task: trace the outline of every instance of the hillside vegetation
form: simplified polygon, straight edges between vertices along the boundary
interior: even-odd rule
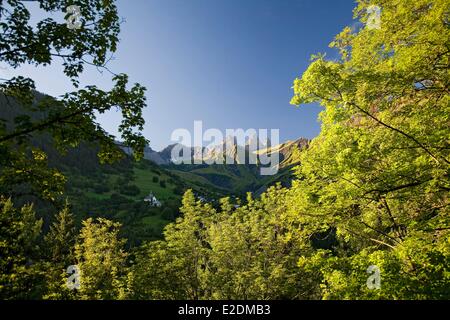
[[[133,148],[135,157],[140,160],[147,142],[140,134],[143,124],[144,88],[137,84],[127,90],[127,75],[115,76],[115,88],[106,93],[92,86],[56,100],[44,100],[23,107],[43,109],[40,120],[18,115],[0,128],[0,297],[4,299],[262,299],[450,299],[450,143],[450,94],[450,37],[448,0],[377,0],[383,15],[381,28],[366,28],[371,1],[359,0],[353,14],[362,24],[344,28],[329,45],[340,53],[337,59],[329,59],[322,54],[314,55],[307,70],[294,81],[291,104],[298,106],[312,102],[320,104],[321,133],[299,152],[284,157],[286,171],[280,171],[280,176],[258,181],[252,167],[235,166],[161,167],[146,161],[137,163],[118,149],[114,139],[95,122],[95,113],[116,106],[123,112],[123,122],[119,128],[125,144]],[[94,55],[98,64],[105,62],[106,53],[116,49],[119,22],[114,2],[93,0],[92,17],[104,17],[97,28],[78,31],[81,37],[75,37],[50,19],[37,26],[37,31],[25,27],[26,40],[32,45],[23,47],[24,36],[0,39],[0,48],[8,48],[2,59],[13,65],[29,62],[44,64],[51,60],[50,44],[71,55],[64,73],[76,83],[82,61],[79,52]],[[139,199],[151,190],[165,201],[173,201],[184,187],[179,216],[165,227],[161,238],[152,237],[171,213],[155,214]],[[25,79],[16,79],[0,87],[5,96],[29,101],[32,84]],[[28,26],[27,10],[16,2],[18,11],[3,28]],[[224,195],[217,201],[214,197],[231,190],[242,193],[252,183],[261,196],[247,193],[244,200]],[[77,266],[80,287],[74,289],[67,285],[67,266]],[[56,152],[36,146],[34,139],[52,139]],[[293,168],[294,180],[288,184],[276,183],[277,179],[289,178]],[[44,1],[49,7],[63,7],[62,1]],[[199,199],[198,192],[209,192],[210,199]],[[96,154],[99,162],[89,161]],[[86,142],[95,148],[83,148]],[[48,221],[40,219],[42,211]]]

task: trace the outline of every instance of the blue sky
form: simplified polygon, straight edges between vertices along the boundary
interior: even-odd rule
[[[132,82],[138,82],[147,87],[148,106],[144,113],[146,123],[144,134],[151,142],[151,146],[158,150],[169,144],[172,131],[178,128],[193,129],[194,120],[202,120],[204,128],[217,128],[225,132],[226,128],[280,129],[281,141],[301,137],[313,138],[319,133],[320,125],[316,120],[321,107],[312,105],[299,108],[290,105],[292,81],[307,68],[312,53],[325,52],[332,58],[337,54],[327,46],[343,27],[353,24],[352,13],[355,3],[351,0],[132,0],[118,0],[119,15],[124,18],[119,48],[109,66],[116,73],[127,72]],[[73,89],[69,81],[60,76],[61,66],[57,63],[50,67],[42,68],[27,66],[17,70],[4,69],[0,71],[9,75],[23,74],[36,80],[38,90],[56,96]],[[106,72],[100,74],[95,68],[88,68],[81,80],[82,85],[95,84],[104,89],[109,89],[111,75]],[[118,113],[112,112],[99,119],[105,129],[114,134],[120,119]]]

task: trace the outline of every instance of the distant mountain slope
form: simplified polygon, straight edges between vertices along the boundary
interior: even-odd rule
[[[239,195],[249,191],[260,194],[268,187],[280,181],[283,185],[289,185],[292,178],[291,168],[299,164],[299,154],[301,150],[308,147],[310,141],[304,138],[300,138],[294,141],[290,141],[274,146],[270,146],[270,140],[266,143],[259,141],[258,137],[249,137],[244,146],[238,144],[235,137],[227,137],[222,143],[208,148],[188,147],[177,144],[170,145],[159,152],[152,150],[148,145],[144,152],[144,158],[153,162],[168,170],[181,179],[185,179],[191,183],[200,183],[227,192]],[[264,176],[260,174],[261,165],[257,158],[262,156],[271,157],[278,152],[279,162],[278,173],[272,176]],[[191,160],[191,164],[173,164],[172,153],[175,147],[189,151],[187,158]],[[118,144],[127,154],[131,155],[133,151],[117,142]],[[199,158],[202,164],[193,164]],[[180,151],[179,157],[184,157],[183,151]],[[256,146],[264,146],[260,149],[254,148]],[[205,164],[206,160],[214,164]],[[225,164],[215,164],[221,162]]]
[[[231,156],[236,164],[214,164],[210,165],[204,164],[184,164],[174,165],[176,164],[165,165],[165,167],[176,175],[191,179],[196,176],[203,181],[207,181],[216,187],[237,194],[242,194],[249,191],[259,194],[267,188],[279,181],[284,185],[289,185],[292,178],[292,168],[299,164],[299,157],[301,150],[309,146],[309,140],[304,138],[293,141],[288,141],[279,145],[252,151],[246,146],[242,147],[236,145],[234,150],[224,150],[222,155],[217,151],[223,149],[219,148],[206,150],[207,159],[219,159],[220,155],[225,160]],[[260,174],[261,164],[243,164],[243,159],[236,159],[239,154],[238,148],[242,148],[241,152],[245,151],[245,159],[249,160],[249,154],[271,156],[275,153],[278,153],[279,159],[279,164],[278,173],[272,176],[264,176]],[[163,150],[165,159],[170,159],[169,152],[173,145]]]

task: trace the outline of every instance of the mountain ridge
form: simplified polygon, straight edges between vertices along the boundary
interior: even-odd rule
[[[272,146],[268,143],[261,142],[257,136],[257,143],[250,142],[246,141],[245,145],[238,144],[235,137],[228,136],[220,144],[204,147],[189,147],[179,143],[170,144],[160,151],[153,150],[148,144],[144,149],[144,158],[153,162],[158,165],[163,165],[168,166],[176,163],[172,156],[172,151],[177,146],[180,150],[180,158],[184,157],[183,151],[189,150],[190,164],[195,164],[199,165],[204,163],[209,164],[225,164],[243,164],[241,165],[252,164],[259,165],[257,157],[261,155],[269,156],[277,152],[280,154],[280,168],[285,166],[285,161],[292,153],[294,149],[300,150],[308,146],[311,140],[303,137],[293,140],[288,140],[282,143]],[[126,154],[131,155],[133,154],[132,148],[126,146],[120,141],[115,142]],[[232,151],[227,147],[232,146]],[[260,148],[254,148],[254,146],[260,146]],[[249,164],[246,160],[252,160]],[[251,136],[248,140],[254,139]],[[230,139],[234,140],[230,144]],[[240,155],[244,155],[244,160]],[[197,156],[201,153],[202,157]],[[199,163],[201,159],[202,163]]]
[[[299,138],[295,140],[289,140],[271,147],[269,143],[263,144],[263,148],[252,150],[252,145],[246,141],[246,145],[239,145],[234,137],[227,137],[222,141],[222,145],[215,145],[209,148],[187,147],[180,144],[172,144],[158,152],[147,146],[144,152],[144,158],[166,169],[179,178],[191,182],[202,181],[225,191],[242,195],[246,192],[253,192],[258,195],[265,191],[270,186],[278,182],[285,186],[289,186],[294,176],[292,169],[300,163],[300,152],[309,146],[310,140],[305,138]],[[258,161],[261,156],[268,158],[272,157],[276,152],[278,160],[278,166],[275,174],[265,176],[260,174],[260,170],[264,166]],[[172,152],[175,147],[184,148],[188,150],[191,163],[173,163]],[[206,157],[196,163],[196,155],[200,150]],[[131,156],[132,150],[120,144],[121,149]],[[226,144],[234,146],[232,151],[222,147]],[[254,161],[246,162],[252,156]],[[219,162],[221,156],[223,163]],[[209,159],[209,163],[204,162]]]

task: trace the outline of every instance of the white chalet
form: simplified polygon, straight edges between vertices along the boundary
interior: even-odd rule
[[[162,205],[162,204],[151,192],[149,195],[144,198],[144,202],[146,202],[150,204],[151,206],[156,207],[161,207]]]

